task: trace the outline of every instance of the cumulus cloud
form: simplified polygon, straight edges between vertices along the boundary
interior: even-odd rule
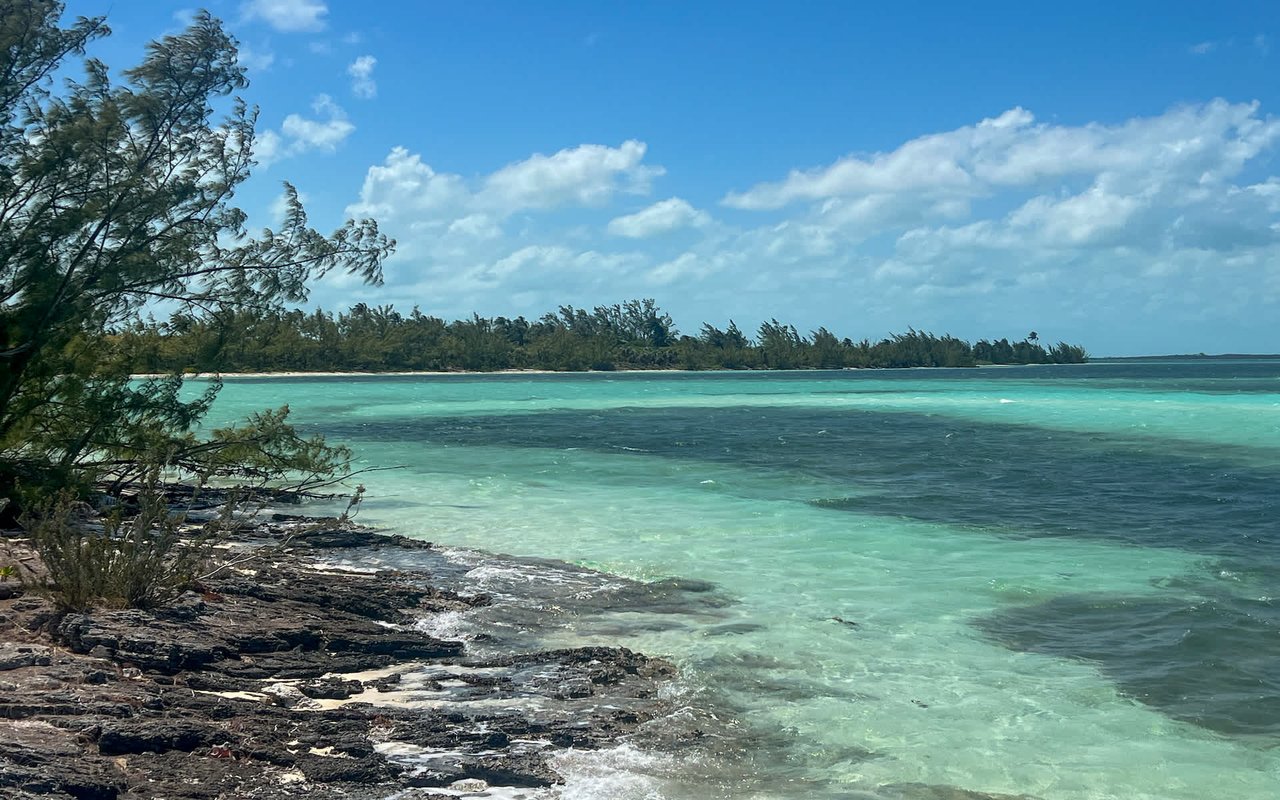
[[[677,283],[698,284],[718,273],[738,268],[742,265],[744,253],[731,249],[720,251],[703,249],[701,252],[685,251],[675,257],[650,268],[643,276],[646,283],[653,286],[664,287]]]
[[[617,147],[589,143],[562,150],[550,156],[539,154],[508,165],[476,181],[468,181],[458,174],[438,173],[405,147],[395,147],[381,165],[369,168],[358,202],[351,208],[360,213],[387,215],[406,210],[420,218],[436,216],[449,222],[479,211],[499,219],[523,211],[547,210],[560,207],[595,207],[607,202],[618,193],[647,193],[652,178],[663,173],[663,168],[641,164],[647,146],[640,142],[628,141]]]
[[[619,192],[642,194],[648,193],[652,179],[665,173],[662,168],[641,164],[647,148],[644,142],[629,139],[616,148],[597,144],[585,144],[561,150],[549,156],[538,154],[500,169],[488,176],[480,193],[481,202],[496,208],[523,209],[542,209],[565,205],[599,206]]]
[[[1118,125],[1061,126],[1035,123],[1032,113],[1018,107],[972,126],[913,139],[893,151],[866,156],[848,155],[825,167],[793,171],[782,181],[761,183],[745,191],[727,194],[723,202],[730,207],[751,210],[777,209],[798,202],[870,197],[879,194],[929,199],[985,197],[1004,189],[1033,186],[1044,182],[1108,172],[1120,181],[1139,182],[1234,174],[1241,164],[1272,145],[1280,131],[1280,122],[1259,117],[1257,104],[1232,104],[1219,100],[1205,105],[1181,107],[1158,117],[1137,118]]]
[[[377,84],[373,77],[373,72],[377,62],[376,58],[370,55],[362,55],[355,59],[347,68],[347,73],[351,80],[351,87],[353,94],[362,99],[371,99],[377,95]]]
[[[267,48],[260,49],[241,43],[238,47],[237,57],[238,63],[250,71],[265,71],[273,65],[275,60],[275,54]]]
[[[308,118],[296,113],[288,115],[284,120],[279,131],[269,130],[259,136],[255,145],[255,156],[261,165],[267,166],[277,161],[312,151],[333,152],[355,129],[355,125],[349,121],[345,112],[328,95],[320,94],[314,100],[311,108],[318,118]]]
[[[394,147],[381,165],[371,166],[367,171],[358,202],[348,209],[349,213],[380,218],[410,217],[416,220],[455,217],[468,213],[467,208],[472,203],[472,194],[461,176],[438,173],[421,160],[421,156],[402,147]]]
[[[632,238],[645,238],[687,227],[699,228],[711,224],[711,217],[705,212],[697,209],[681,198],[674,197],[654,204],[636,213],[615,218],[608,224],[607,229],[611,234]]]
[[[284,32],[314,32],[324,29],[326,23],[324,18],[328,13],[327,4],[321,0],[249,0],[241,6],[242,12],[246,19],[263,21],[277,30]]]
[[[382,162],[368,168],[358,199],[347,208],[349,215],[377,217],[382,228],[401,243],[396,254],[386,267],[388,297],[396,298],[397,283],[408,298],[419,288],[434,297],[446,297],[458,315],[489,307],[496,313],[534,312],[547,308],[511,307],[512,297],[523,303],[585,302],[615,290],[601,288],[628,279],[635,288],[621,297],[643,294],[644,271],[651,262],[640,253],[611,251],[595,244],[582,226],[543,228],[542,219],[577,212],[594,213],[615,198],[648,191],[651,180],[663,170],[643,162],[645,147],[641,142],[625,142],[617,147],[587,143],[548,155],[536,154],[483,175],[466,177],[432,168],[421,155],[403,147],[394,147]],[[548,291],[555,282],[572,283],[574,293]]]
[[[1042,196],[1033,198],[1008,216],[1009,228],[1024,236],[1031,236],[1044,246],[1077,247],[1115,241],[1109,238],[1124,232],[1138,211],[1146,205],[1141,197],[1113,194],[1097,184],[1082,192],[1059,200]]]

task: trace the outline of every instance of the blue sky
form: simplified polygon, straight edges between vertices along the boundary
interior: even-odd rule
[[[274,224],[283,179],[296,184],[317,227],[331,229],[349,215],[374,216],[400,244],[379,289],[332,277],[316,286],[313,303],[332,309],[363,301],[445,316],[539,314],[565,303],[587,307],[653,296],[686,332],[733,318],[746,330],[773,316],[807,331],[822,325],[856,339],[916,328],[974,338],[1025,335],[1082,343],[1094,354],[1280,351],[1280,4],[1272,2],[848,3],[352,2],[348,0],[223,0],[206,5],[239,38],[252,85],[243,96],[260,107],[257,174],[236,199],[258,225]],[[73,0],[70,14],[106,14],[115,34],[92,51],[116,68],[136,62],[147,39],[180,29],[194,6],[183,1]]]

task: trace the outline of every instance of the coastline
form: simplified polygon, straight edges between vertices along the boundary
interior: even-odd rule
[[[677,676],[672,664],[618,647],[540,648],[535,630],[564,624],[555,618],[571,596],[605,592],[600,608],[617,608],[629,592],[637,604],[652,595],[628,581],[571,566],[443,549],[406,537],[280,514],[237,533],[217,557],[225,568],[164,609],[57,613],[49,601],[10,582],[0,583],[0,789],[8,797],[117,797],[139,792],[189,798],[272,797],[302,792],[311,797],[382,798],[406,789],[439,790],[414,797],[468,796],[545,789],[564,781],[555,765],[568,753],[614,747],[672,710],[660,691]],[[535,597],[524,578],[491,592],[477,590],[477,573],[510,574],[525,569],[560,569],[566,597]],[[0,562],[30,564],[32,555],[21,540],[0,538]],[[512,614],[511,606],[521,607],[510,632],[493,623]]]
[[[526,369],[457,371],[294,371],[191,373],[183,373],[182,377],[189,380],[275,378],[289,379],[314,377],[321,378],[365,377],[457,377],[571,375],[653,374],[658,375],[683,374],[796,374],[808,372],[851,372],[862,373],[913,370],[962,370],[1057,366],[1086,366],[1095,362],[1090,361],[1082,364],[976,364],[972,366],[948,367],[914,366],[910,367],[820,368],[788,369],[706,369],[696,370],[672,368],[622,368],[611,370],[560,370]],[[169,377],[170,373],[135,373],[130,375],[130,379],[141,380]]]
[[[184,379],[205,380],[216,378],[293,378],[316,377],[433,377],[458,376],[537,375],[607,374],[616,373],[646,373],[665,374],[690,372],[689,370],[665,369],[622,369],[607,371],[568,371],[525,369],[516,369],[489,371],[388,371],[384,372],[366,371],[283,371],[259,372],[183,373]],[[132,379],[141,380],[168,377],[170,373],[136,373],[131,375]],[[735,370],[719,370],[726,372],[739,372]]]

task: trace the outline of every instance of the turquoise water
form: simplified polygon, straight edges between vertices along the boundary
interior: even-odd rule
[[[670,656],[682,667],[682,697],[739,717],[741,740],[686,759],[623,758],[642,782],[591,781],[591,766],[576,766],[568,797],[937,797],[929,785],[1046,798],[1274,798],[1280,779],[1280,362],[1240,361],[958,370],[720,374],[635,374],[237,379],[229,381],[215,410],[219,421],[288,402],[300,427],[352,445],[362,464],[404,468],[361,476],[370,493],[360,519],[446,544],[562,559],[645,581],[675,576],[713,582],[725,602],[717,613],[661,622],[634,612],[609,630],[609,642]],[[603,633],[567,627],[553,644],[575,644]],[[600,756],[600,776],[621,769]]]

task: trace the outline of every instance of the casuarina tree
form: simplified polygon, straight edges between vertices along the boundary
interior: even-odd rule
[[[106,65],[86,54],[95,40],[110,33],[101,17],[63,24],[63,6],[54,0],[0,3],[0,497],[10,497],[18,486],[54,486],[143,471],[142,462],[176,464],[201,472],[263,476],[299,469],[320,472],[340,467],[342,453],[298,436],[277,411],[198,440],[193,432],[219,387],[216,383],[194,398],[182,394],[179,374],[140,382],[129,377],[128,356],[116,346],[116,337],[155,310],[217,320],[244,308],[269,309],[306,300],[310,282],[334,269],[354,273],[372,284],[381,281],[381,265],[394,246],[371,220],[351,220],[327,237],[310,227],[296,192],[286,184],[288,213],[280,227],[253,235],[233,198],[252,170],[256,111],[235,95],[247,85],[233,40],[209,14],[197,14],[184,32],[151,42],[141,63],[114,78]]]

